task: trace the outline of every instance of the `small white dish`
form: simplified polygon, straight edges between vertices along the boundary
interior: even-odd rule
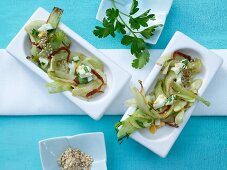
[[[156,44],[160,36],[162,31],[168,14],[172,5],[173,1],[174,0],[155,0],[149,1],[145,0],[138,0],[139,7],[140,9],[138,13],[138,15],[143,13],[144,12],[149,9],[151,9],[151,13],[155,14],[156,18],[156,20],[154,21],[149,21],[148,26],[151,26],[157,24],[163,24],[163,27],[157,28],[153,36],[149,39],[145,39],[142,36],[138,35],[139,37],[143,38],[145,41],[146,42],[150,44]],[[112,0],[102,0],[97,13],[96,15],[96,19],[102,22],[103,19],[106,15],[106,10],[113,7],[112,2]],[[128,14],[130,11],[132,0],[115,0],[116,5],[119,9],[119,10]],[[125,23],[128,23],[128,17],[125,17],[123,14],[122,16],[123,20],[127,22]]]
[[[219,68],[222,64],[223,60],[218,56],[214,53],[199,44],[187,36],[180,32],[176,32],[167,46],[162,55],[168,54],[175,51],[180,51],[184,53],[189,55],[198,57],[202,60],[203,66],[202,72],[197,76],[202,79],[203,79],[203,83],[201,87],[198,92],[201,97],[210,83]],[[168,153],[183,129],[190,117],[198,102],[197,100],[192,107],[188,109],[184,116],[184,120],[182,124],[180,124],[179,128],[174,128],[166,126],[159,129],[157,131],[155,134],[151,134],[148,128],[140,130],[130,135],[131,138],[143,145],[155,153],[162,157],[166,157]],[[153,69],[146,79],[144,83],[144,89],[146,93],[151,89],[152,90],[162,67],[156,63]],[[136,110],[134,107],[129,107],[128,109],[122,118],[123,121],[125,119]]]
[[[59,157],[66,149],[70,147],[79,149],[93,158],[94,162],[92,163],[91,170],[105,170],[107,169],[106,162],[106,150],[105,145],[104,134],[101,132],[98,132],[94,133],[88,133],[72,136],[68,136],[52,138],[39,141],[39,146],[41,162],[42,164],[43,170],[58,170],[59,168],[57,161]]]
[[[72,44],[70,49],[74,51],[81,52],[87,56],[92,56],[96,57],[101,60],[104,64],[105,72],[107,79],[107,86],[104,93],[96,96],[88,100],[78,97],[72,96],[71,92],[64,92],[63,94],[70,100],[79,107],[91,117],[96,120],[100,119],[104,112],[108,107],[114,100],[123,88],[129,81],[131,77],[131,75],[125,71],[112,61],[103,54],[93,46],[77,34],[65,25],[60,22],[59,28],[63,30],[72,40]],[[42,8],[38,8],[14,38],[7,47],[6,49],[8,53],[24,64],[30,69],[37,74],[47,82],[52,82],[48,75],[33,63],[25,58],[30,54],[30,43],[28,35],[24,29],[27,24],[34,20],[47,20],[49,13]]]

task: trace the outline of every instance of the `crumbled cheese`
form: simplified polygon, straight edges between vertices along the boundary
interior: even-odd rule
[[[75,62],[80,60],[79,56],[74,56],[73,58],[73,62],[74,60]]]
[[[48,24],[44,24],[37,30],[40,31],[45,31],[53,29],[54,28],[50,25],[52,24],[46,23]]]
[[[72,60],[72,63],[69,63],[68,66],[70,70],[69,69],[69,74],[74,75],[75,73],[76,66],[74,62]]]
[[[180,62],[181,63],[175,63],[175,66],[170,69],[176,73],[174,74],[179,74],[181,70],[181,69],[185,67],[185,64]]]
[[[160,95],[159,95],[153,104],[153,108],[156,109],[160,108],[164,106],[167,100],[166,96],[162,94]]]
[[[87,78],[88,82],[92,81],[93,79],[93,77],[91,76]]]
[[[180,74],[182,73],[178,74],[176,81],[177,84],[182,84],[182,80],[181,77],[182,79],[182,74]]]
[[[39,60],[42,67],[42,68],[46,68],[48,66],[49,60],[46,58],[44,58],[40,57]]]
[[[160,125],[160,119],[155,119],[155,125]]]
[[[81,78],[87,78],[92,76],[91,69],[89,66],[82,65],[78,66],[77,71],[77,72]]]
[[[167,100],[166,105],[173,105],[173,103],[176,97],[175,95],[170,95],[172,96],[169,96]]]

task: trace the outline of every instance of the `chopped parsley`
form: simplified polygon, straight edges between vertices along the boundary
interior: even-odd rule
[[[32,29],[31,34],[34,36],[38,36],[39,35],[39,31],[35,29]]]

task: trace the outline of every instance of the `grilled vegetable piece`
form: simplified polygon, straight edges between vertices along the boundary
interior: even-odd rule
[[[210,106],[210,102],[208,101],[207,101],[198,95],[194,93],[189,90],[188,90],[174,82],[172,87],[174,91],[175,90],[177,92],[178,92],[187,96],[198,100],[202,102],[207,106]]]
[[[170,95],[171,86],[174,81],[177,77],[177,75],[171,70],[170,70],[165,78],[164,83],[164,91],[167,97]]]
[[[146,114],[153,117],[154,118],[160,118],[160,116],[157,111],[153,110],[155,109],[150,109],[148,105],[145,97],[143,93],[142,92],[138,92],[140,91],[136,88],[134,86],[132,89],[132,92],[134,96],[135,102],[136,100],[137,107],[141,110]]]
[[[57,28],[61,18],[63,11],[62,9],[55,7],[54,7],[47,21],[47,23],[52,24],[50,25],[54,28],[52,29],[56,29]]]
[[[134,114],[130,115],[128,118],[123,121],[119,122],[115,124],[115,129],[117,132],[117,136],[119,140],[121,140],[126,137],[127,137],[133,133],[135,131],[139,129],[145,128],[151,126],[151,124],[154,124],[154,118],[150,116],[145,113],[140,109],[137,109]]]

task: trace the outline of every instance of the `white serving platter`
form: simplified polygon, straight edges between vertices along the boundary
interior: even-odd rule
[[[145,40],[145,42],[146,42],[150,44],[156,44],[161,34],[165,24],[166,19],[171,8],[173,1],[174,0],[154,0],[150,1],[146,0],[138,0],[139,7],[140,9],[137,15],[139,15],[146,11],[146,10],[151,9],[151,13],[155,14],[156,18],[156,20],[154,21],[150,21],[148,22],[148,26],[151,26],[157,24],[163,24],[163,27],[157,28],[157,29],[154,34],[150,39],[145,39],[141,36],[139,34],[137,35]],[[106,15],[106,10],[113,7],[112,2],[112,0],[102,0],[99,7],[98,11],[96,15],[96,19],[100,21],[104,20],[103,19]],[[131,4],[132,4],[132,0],[115,0],[116,5],[119,9],[121,11],[127,14],[130,12]],[[128,23],[129,18],[122,15],[123,20],[127,23]]]
[[[180,51],[191,56],[199,57],[202,61],[203,65],[202,72],[197,77],[203,79],[203,83],[201,87],[198,92],[200,96],[202,96],[216,73],[221,66],[223,62],[222,58],[221,58],[214,53],[199,44],[187,36],[180,32],[176,32],[172,38],[164,51],[162,55],[168,54],[175,51]],[[183,129],[190,117],[198,102],[198,101],[193,104],[193,106],[187,110],[184,116],[184,120],[182,124],[178,128],[174,128],[167,126],[161,128],[157,130],[156,134],[151,134],[148,128],[137,131],[129,136],[134,140],[146,147],[155,153],[162,157],[166,157],[169,151],[173,145]],[[144,83],[144,89],[146,93],[153,89],[153,87],[157,79],[161,69],[160,63],[158,64],[156,63],[150,74],[149,74]],[[132,107],[129,107],[122,118],[122,120],[126,119],[128,116],[134,112],[136,108]]]
[[[63,30],[72,40],[71,50],[83,53],[87,56],[92,56],[96,57],[101,60],[104,64],[105,69],[105,73],[107,77],[107,87],[105,88],[105,92],[90,99],[89,100],[82,98],[72,96],[71,92],[64,92],[63,94],[70,100],[79,107],[91,117],[96,120],[100,119],[101,117],[108,107],[114,100],[118,95],[123,88],[129,81],[131,76],[125,71],[113,62],[102,53],[89,43],[69,28],[65,24],[59,23],[59,28]],[[14,38],[6,48],[7,52],[25,65],[32,71],[48,82],[52,82],[48,75],[33,63],[25,58],[30,54],[30,43],[28,35],[24,29],[27,24],[34,20],[47,20],[49,13],[42,8],[38,8]],[[32,92],[30,95],[33,96]]]
[[[59,157],[66,149],[70,147],[74,148],[79,149],[83,152],[91,156],[92,156],[93,160],[94,160],[91,167],[91,170],[107,170],[106,161],[106,149],[105,145],[104,134],[101,132],[97,132],[93,133],[89,133],[81,134],[73,136],[67,136],[52,138],[47,139],[39,141],[39,146],[41,163],[42,163],[43,170],[55,170],[59,169],[59,167],[57,161]]]
[[[1,91],[0,98],[0,115],[81,115],[85,114],[82,110],[70,101],[61,94],[56,94],[50,95],[45,86],[45,81],[32,72],[4,50],[0,50],[0,74],[1,80],[0,87]],[[101,52],[121,66],[125,68],[125,70],[131,73],[132,77],[131,82],[126,85],[118,97],[105,112],[105,115],[121,115],[125,112],[126,108],[123,103],[127,99],[132,98],[129,85],[138,85],[138,79],[145,80],[153,67],[156,61],[160,56],[164,50],[158,50],[156,49],[150,50],[151,58],[148,64],[143,69],[139,70],[133,69],[130,65],[132,57],[129,49],[100,49]],[[224,62],[221,68],[217,73],[213,80],[204,94],[204,97],[211,102],[211,106],[207,107],[200,103],[199,102],[192,115],[195,116],[223,116],[227,115],[227,95],[222,95],[227,93],[227,49],[218,50],[211,50],[221,57]],[[15,69],[17,73],[15,77]],[[17,85],[15,89],[15,81]]]

